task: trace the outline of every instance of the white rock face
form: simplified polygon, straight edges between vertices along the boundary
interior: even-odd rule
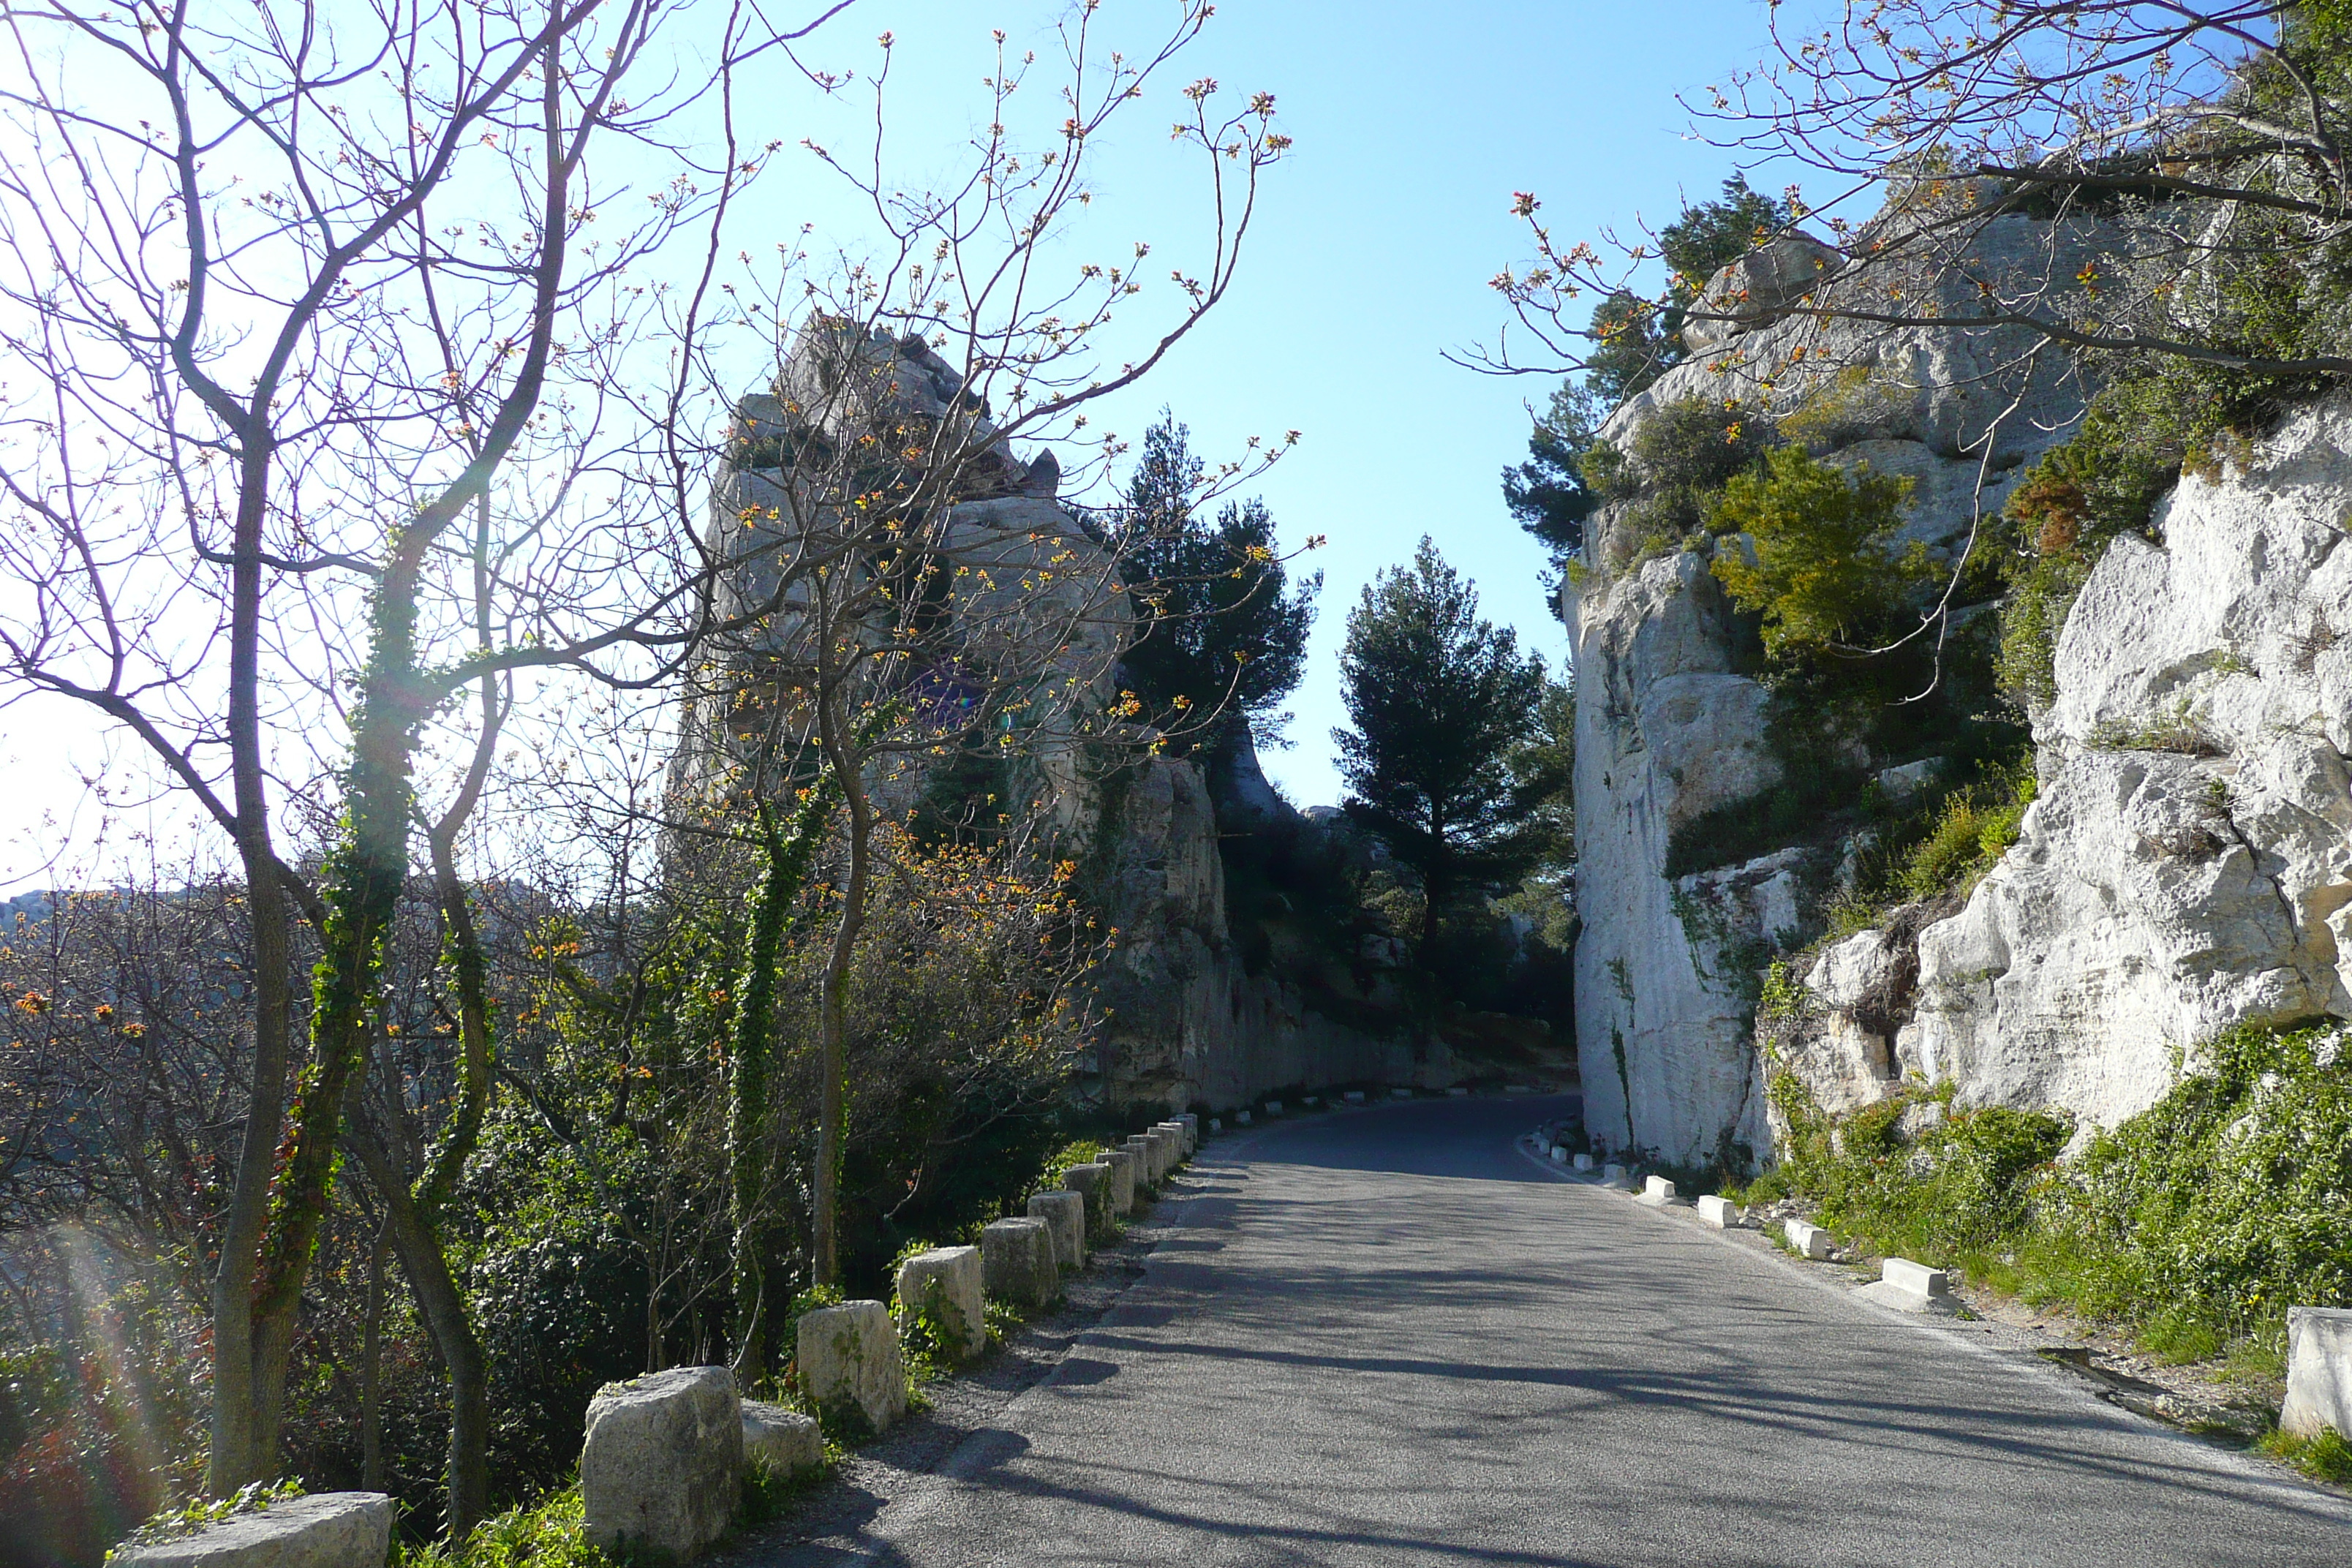
[[[1769,321],[1837,277],[1845,266],[1845,258],[1834,248],[1803,235],[1790,235],[1769,243],[1757,252],[1720,269],[1703,291],[1694,314],[1724,318],[1693,320],[1682,330],[1685,344],[1693,353],[1706,354],[1731,341],[1741,330]]]
[[[383,1493],[352,1491],[315,1494],[273,1503],[265,1510],[237,1515],[175,1541],[117,1548],[109,1563],[127,1568],[382,1568],[388,1555],[394,1514],[392,1500]]]
[[[1668,852],[1677,828],[1777,784],[1781,770],[1767,742],[1767,691],[1733,669],[1730,606],[1697,552],[1636,559],[1637,533],[1612,506],[1592,519],[1579,582],[1561,591],[1578,676],[1575,798],[1580,855],[1575,1012],[1589,1128],[1608,1145],[1688,1163],[1770,1147],[1765,1087],[1752,1031],[1754,970],[1806,923],[1832,867],[1779,855],[1667,880]],[[1612,415],[1601,435],[1623,451],[1658,410],[1690,398],[1763,406],[1824,459],[1911,479],[1903,534],[1943,560],[1957,556],[1980,512],[1996,512],[2027,462],[2073,430],[2084,392],[2053,355],[2028,362],[2021,329],[1888,328],[1792,310],[1806,293],[1869,308],[1899,285],[1906,310],[1973,311],[1978,278],[2011,290],[2073,277],[2106,233],[2009,215],[1987,219],[1968,243],[1968,266],[1942,277],[1899,258],[1853,263],[1791,240],[1709,285],[1748,321],[1702,327],[1692,356]],[[1844,1039],[1832,1079],[1874,1099],[1879,1083],[1860,1038]],[[1964,205],[1989,194],[1957,183],[1935,200]]]
[[[1570,590],[1570,626],[1578,677],[1575,789],[1580,846],[1578,900],[1584,924],[1575,954],[1577,1029],[1588,1127],[1612,1149],[1650,1148],[1675,1163],[1711,1159],[1725,1136],[1761,1143],[1764,1092],[1755,1068],[1744,979],[1727,971],[1720,950],[1752,933],[1753,916],[1726,920],[1714,941],[1696,943],[1681,915],[1692,898],[1663,876],[1673,830],[1710,808],[1748,796],[1776,782],[1780,769],[1764,742],[1764,689],[1729,671],[1728,604],[1699,557],[1677,553],[1650,562],[1587,599]]]
[[[746,1467],[783,1479],[813,1472],[824,1465],[824,1440],[819,1422],[805,1415],[772,1403],[744,1400],[740,1406]]]
[[[1805,977],[1804,1014],[1774,1035],[1772,1045],[1781,1067],[1803,1083],[1820,1108],[1839,1116],[1885,1097],[1904,1069],[1892,1047],[1900,1013],[1906,1009],[1917,964],[1909,932],[1873,929],[1857,933],[1825,949]],[[1789,1131],[1776,1108],[1770,1118],[1776,1141]]]
[[[2060,1106],[2103,1126],[2141,1110],[2171,1085],[2178,1054],[2231,1025],[2352,1014],[2352,408],[2339,401],[2301,414],[2218,477],[2188,476],[2159,512],[2163,547],[2126,537],[2109,550],[2080,595],[2056,647],[2056,700],[2040,727],[2042,786],[2016,847],[1976,890],[1963,913],[1922,933],[1918,1014],[1902,1041],[1932,1076],[1958,1079],[1962,1102]]]
[[[875,1431],[886,1430],[905,1414],[908,1395],[907,1373],[896,1328],[883,1302],[863,1300],[805,1313],[798,1321],[797,1366],[809,1396],[825,1410],[853,1406]]]
[[[726,1367],[681,1367],[603,1386],[589,1406],[580,1471],[587,1538],[599,1548],[638,1548],[683,1562],[723,1536],[733,1516],[744,1459],[744,1426],[733,1375]]]
[[[943,1312],[940,1329],[950,1337],[949,1353],[961,1358],[975,1357],[986,1348],[982,1258],[979,1248],[968,1246],[928,1249],[905,1260],[894,1284],[903,1317],[919,1315],[935,1297]],[[1062,1194],[1078,1203],[1076,1194]]]

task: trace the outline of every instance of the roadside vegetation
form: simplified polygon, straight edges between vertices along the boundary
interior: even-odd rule
[[[1901,1256],[1958,1271],[1972,1283],[2131,1331],[2150,1352],[2179,1363],[2220,1360],[2245,1373],[2274,1378],[2283,1369],[2287,1307],[2352,1301],[2352,1237],[2342,1223],[2347,1194],[2352,1193],[2352,1081],[2344,1071],[2352,1029],[2331,1021],[2293,1029],[2232,1028],[2192,1051],[2179,1083],[2153,1106],[2111,1129],[2092,1133],[2069,1160],[2058,1159],[2078,1131],[2066,1116],[1996,1106],[1955,1110],[1949,1086],[1916,1085],[1841,1119],[1823,1115],[1789,1075],[1776,1077],[1770,1090],[1790,1130],[1778,1166],[1730,1194],[1748,1204],[1793,1197],[1812,1205],[1821,1223],[1870,1254]]]

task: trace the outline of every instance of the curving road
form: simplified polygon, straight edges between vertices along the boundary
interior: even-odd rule
[[[1885,1312],[1767,1257],[1599,1189],[1557,1180],[1511,1142],[1559,1102],[1519,1099],[1421,1102],[1307,1120],[1204,1147],[1185,1184],[1181,1225],[1154,1253],[1146,1275],[1047,1379],[865,1521],[852,1540],[806,1545],[786,1562],[914,1564],[2352,1564],[2352,1505],[2116,1409],[2024,1353],[1991,1350],[1979,1334]]]

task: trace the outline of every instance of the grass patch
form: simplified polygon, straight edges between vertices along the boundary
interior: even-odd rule
[[[2263,1437],[2257,1447],[2273,1458],[2292,1465],[2314,1478],[2338,1486],[2352,1487],[2352,1443],[2332,1426],[2326,1426],[2315,1436],[2306,1438],[2275,1430]]]

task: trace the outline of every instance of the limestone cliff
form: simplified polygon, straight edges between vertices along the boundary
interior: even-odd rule
[[[1623,506],[1602,509],[1561,595],[1578,668],[1579,1036],[1590,1129],[1610,1145],[1694,1163],[1769,1149],[1766,1079],[1782,1069],[1832,1111],[1875,1100],[1907,1072],[1955,1083],[1962,1101],[2060,1107],[2107,1124],[2148,1104],[2173,1080],[2183,1050],[2234,1022],[2352,1015],[2352,648],[2351,403],[2307,409],[2207,475],[2190,474],[2158,510],[2155,543],[2128,536],[2111,547],[2075,601],[2055,650],[2055,703],[2033,718],[2040,789],[2014,847],[1967,900],[1910,906],[1885,924],[1819,947],[1824,908],[1864,845],[1809,839],[1765,853],[1706,869],[1671,876],[1677,840],[1717,805],[1757,796],[1783,775],[1765,689],[1741,669],[1740,627],[1707,565],[1738,541],[1696,538],[1666,552],[1635,536]],[[2086,390],[2016,329],[1884,329],[1806,316],[1805,297],[1843,287],[1889,289],[1892,272],[1847,285],[1845,258],[1823,246],[1790,239],[1717,279],[1710,295],[1747,302],[1746,321],[1708,328],[1691,358],[1615,414],[1601,434],[1621,448],[1681,399],[1731,400],[1767,410],[1826,459],[1914,478],[1905,533],[1949,563],[2037,454],[2070,434]],[[1983,224],[1960,264],[1913,274],[1914,305],[1958,316],[1975,279],[2026,269],[2053,277],[2105,237],[2013,214]],[[1758,1037],[1754,1021],[1760,966],[1806,947],[1802,1003]],[[1858,744],[1841,761],[1892,794],[1916,787],[1934,759],[1902,767]]]
[[[1123,732],[1124,745],[1091,746],[1076,737],[1104,731],[1101,710],[1118,689],[1117,658],[1135,627],[1116,591],[1102,607],[1082,604],[1086,585],[1115,576],[1099,534],[1055,497],[1061,470],[1049,449],[1019,458],[956,373],[920,339],[818,322],[803,334],[772,387],[740,400],[726,458],[713,478],[707,543],[714,557],[733,563],[717,597],[720,616],[743,625],[725,640],[687,705],[672,779],[681,796],[735,789],[753,752],[804,721],[779,687],[771,649],[796,633],[800,601],[782,567],[795,557],[794,519],[824,508],[791,457],[815,437],[845,449],[877,423],[945,432],[937,446],[962,451],[938,548],[956,563],[947,613],[1002,644],[1010,635],[1053,639],[1023,654],[1064,674],[1090,721],[1041,734],[1021,752],[1005,784],[1041,809],[1056,851],[1091,865],[1086,890],[1118,936],[1097,987],[1105,1019],[1086,1090],[1111,1103],[1232,1106],[1281,1086],[1360,1080],[1448,1086],[1460,1070],[1446,1045],[1374,1005],[1378,973],[1319,975],[1300,965],[1251,968],[1229,931],[1220,830],[1313,832],[1265,783],[1245,730],[1218,774],[1225,799],[1216,801],[1196,763],[1147,752],[1151,731]],[[898,762],[866,780],[874,797],[892,814],[912,810],[931,782],[924,768]],[[1331,1018],[1323,998],[1363,1005],[1358,1026]]]
[[[1901,1062],[1959,1083],[1966,1100],[2061,1106],[2104,1125],[2146,1108],[2172,1082],[2179,1053],[2229,1025],[2352,1015],[2352,647],[2338,629],[2352,626],[2352,405],[2340,401],[2305,411],[2210,476],[2188,475],[2158,513],[2162,544],[2118,539],[2078,597],[2056,649],[2057,700],[2036,729],[2042,784],[2018,842],[1957,915],[1920,932],[1916,1016],[1897,1036]]]

